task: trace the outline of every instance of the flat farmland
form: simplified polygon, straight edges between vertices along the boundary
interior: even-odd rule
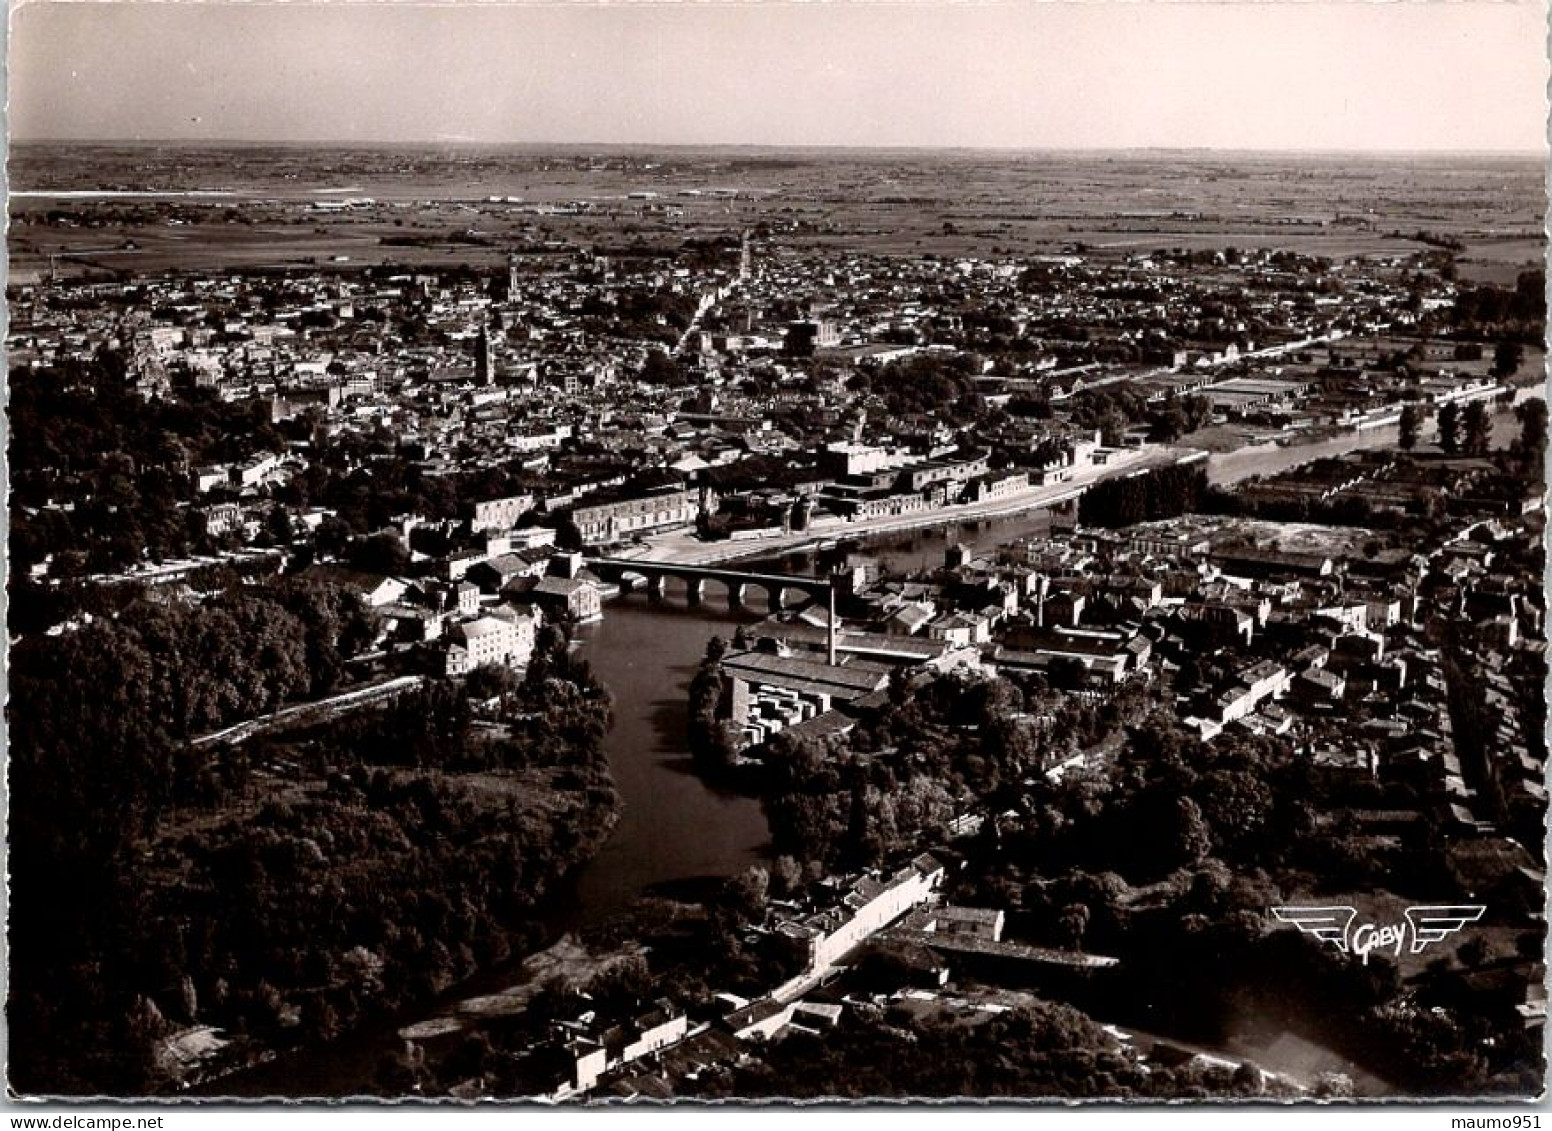
[[[1520,272],[1544,263],[1546,250],[1544,238],[1519,235],[1500,238],[1467,238],[1465,254],[1456,257],[1457,267],[1461,278],[1475,282],[1512,286]]]
[[[1419,239],[1458,241],[1462,275],[1505,283],[1543,258],[1545,195],[1537,161],[1492,156],[1393,158],[1181,153],[1064,153],[699,149],[389,149],[152,147],[64,147],[24,143],[13,151],[11,214],[10,248],[16,270],[41,270],[55,254],[63,271],[151,271],[309,264],[347,255],[352,263],[496,266],[507,251],[567,242],[676,246],[685,238],[765,225],[785,248],[904,255],[1040,255],[1078,246],[1116,254],[1160,248],[1282,248],[1332,257],[1407,255],[1428,246]],[[69,195],[161,193],[157,197]]]

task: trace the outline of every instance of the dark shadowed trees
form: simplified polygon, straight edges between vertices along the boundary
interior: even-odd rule
[[[1516,450],[1518,456],[1539,479],[1546,452],[1548,436],[1548,408],[1544,398],[1536,397],[1517,406],[1515,411],[1521,427],[1521,431]]]
[[[1408,403],[1402,409],[1399,421],[1399,445],[1402,450],[1409,451],[1415,447],[1418,441],[1421,421],[1421,412],[1415,404]]]
[[[1463,448],[1468,455],[1484,455],[1488,451],[1491,428],[1491,419],[1484,403],[1480,401],[1474,401],[1465,407],[1461,415],[1461,425],[1463,433]]]
[[[1491,373],[1496,378],[1503,379],[1513,376],[1518,370],[1523,360],[1524,348],[1518,341],[1504,340],[1499,342],[1495,348]]]
[[[1455,454],[1460,450],[1461,432],[1460,410],[1456,403],[1450,402],[1440,407],[1436,418],[1439,446],[1448,454]]]

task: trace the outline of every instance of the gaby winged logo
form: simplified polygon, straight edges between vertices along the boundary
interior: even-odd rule
[[[1417,954],[1482,917],[1486,909],[1481,905],[1422,905],[1405,908],[1403,921],[1389,924],[1362,923],[1354,926],[1358,913],[1356,908],[1348,905],[1273,907],[1271,912],[1279,921],[1295,925],[1301,931],[1333,945],[1342,952],[1357,954],[1366,965],[1370,952],[1388,952],[1398,959],[1408,942],[1410,954]]]

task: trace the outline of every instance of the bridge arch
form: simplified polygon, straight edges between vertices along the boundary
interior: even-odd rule
[[[586,564],[603,579],[617,582],[625,593],[645,588],[655,599],[681,595],[692,602],[705,599],[709,595],[720,595],[734,608],[744,604],[752,591],[765,595],[767,609],[774,611],[796,607],[812,599],[823,600],[831,590],[832,583],[827,579],[747,571],[719,567],[633,560],[590,559]]]
[[[622,594],[644,590],[648,587],[649,579],[647,575],[636,571],[626,570],[611,571],[614,577],[605,580],[613,580],[620,588]]]

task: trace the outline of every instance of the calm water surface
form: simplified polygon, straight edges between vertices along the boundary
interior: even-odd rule
[[[611,769],[625,804],[619,824],[601,853],[580,870],[568,895],[575,899],[574,921],[580,926],[597,921],[625,907],[640,893],[662,883],[702,877],[731,875],[760,860],[768,839],[766,823],[757,800],[709,788],[692,773],[686,742],[688,684],[713,635],[729,640],[739,624],[759,619],[763,611],[757,602],[737,615],[715,599],[693,607],[671,598],[654,604],[644,595],[631,595],[607,605],[603,622],[582,629],[582,653],[614,696],[616,723],[605,743]]]

